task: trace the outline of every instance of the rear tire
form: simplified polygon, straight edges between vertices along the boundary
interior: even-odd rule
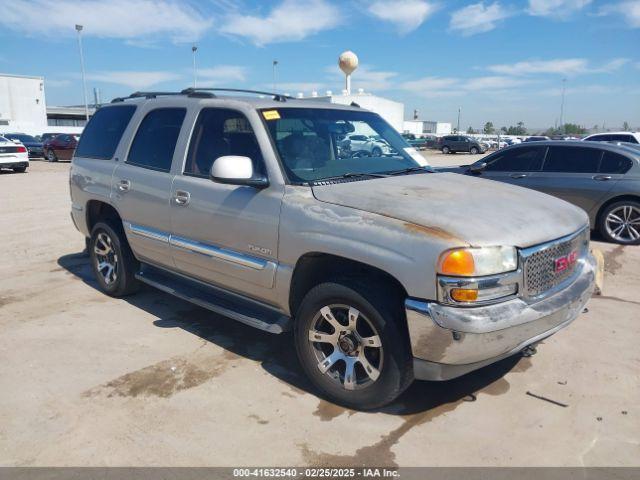
[[[57,162],[58,160],[58,159],[54,151],[50,149],[46,151],[46,157],[48,162]]]
[[[310,290],[304,298],[298,310],[294,327],[295,342],[299,360],[309,379],[330,401],[350,408],[366,410],[382,407],[396,399],[413,381],[412,357],[400,298],[385,291],[374,292],[371,288],[367,289],[327,281]]]
[[[448,146],[444,146],[443,148],[442,146],[442,153],[445,154],[449,154],[451,151],[449,147]]]
[[[98,222],[92,229],[89,245],[89,254],[93,271],[101,290],[112,297],[122,297],[136,292],[139,287],[139,281],[134,277],[139,268],[139,263],[135,258],[129,246],[121,226],[112,225],[108,223]]]
[[[640,245],[640,203],[632,200],[623,200],[614,203],[605,208],[600,215],[597,222],[598,229],[601,234],[607,241],[624,245]]]
[[[27,168],[28,167],[16,167],[12,170],[16,173],[22,173],[26,172]]]

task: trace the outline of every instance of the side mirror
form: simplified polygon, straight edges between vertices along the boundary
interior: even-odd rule
[[[470,165],[469,170],[470,172],[475,173],[479,173],[483,171],[487,166],[487,162],[479,162],[481,163],[477,163]]]
[[[210,173],[210,178],[216,182],[225,184],[242,185],[251,186],[257,188],[266,188],[269,184],[268,180],[265,176],[254,173],[253,162],[249,157],[228,155],[220,157],[213,161]]]

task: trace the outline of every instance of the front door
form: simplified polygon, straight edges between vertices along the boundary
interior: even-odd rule
[[[193,131],[183,171],[175,176],[171,196],[171,250],[177,269],[188,275],[210,283],[249,293],[256,297],[268,297],[268,291],[273,289],[277,259],[279,213],[283,194],[282,188],[272,185],[264,189],[217,183],[208,178],[212,163],[216,158],[229,155],[249,157],[253,160],[254,170],[265,173],[263,157],[251,124],[243,113],[232,109],[216,108],[204,108],[199,115]]]
[[[140,124],[125,161],[118,164],[113,174],[112,196],[114,204],[122,217],[127,238],[138,259],[160,266],[173,266],[169,245],[170,225],[170,199],[173,176],[170,172],[176,144],[186,112],[185,108],[157,108],[149,111]]]
[[[518,147],[511,149],[506,149],[494,155],[485,168],[478,174],[483,178],[495,180],[525,187],[531,187],[531,184],[540,171],[547,146],[530,146],[528,147]]]

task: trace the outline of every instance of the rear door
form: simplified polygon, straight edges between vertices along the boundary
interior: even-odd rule
[[[182,171],[178,171],[173,183],[170,205],[172,233],[171,248],[176,268],[186,274],[213,284],[249,293],[256,297],[268,297],[268,291],[273,288],[277,261],[278,229],[283,190],[281,186],[272,184],[264,189],[213,182],[209,175],[212,163],[218,157],[232,155],[252,158],[255,171],[267,174],[261,149],[254,133],[254,128],[243,112],[234,109],[206,107],[200,111],[192,133]],[[262,128],[258,123],[255,128]]]
[[[172,180],[171,167],[177,143],[187,110],[181,107],[148,108],[138,127],[124,162],[119,162],[113,176],[112,200],[123,220],[127,237],[136,256],[142,260],[161,266],[172,266],[169,244],[170,227],[171,223],[169,210]]]
[[[547,147],[545,146],[532,146],[534,145],[505,149],[495,154],[487,161],[487,165],[485,169],[479,173],[481,177],[526,187],[530,187],[536,175],[540,172]]]
[[[599,173],[603,156],[603,150],[597,147],[591,147],[581,146],[577,141],[575,145],[555,145],[549,147],[541,172],[534,177],[529,183],[531,187],[565,200],[589,212],[598,205],[600,201],[612,188],[615,181],[619,179],[620,174],[603,174]]]

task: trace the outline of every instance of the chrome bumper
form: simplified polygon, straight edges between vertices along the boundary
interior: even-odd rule
[[[568,325],[577,317],[592,294],[595,286],[595,259],[590,254],[580,262],[579,273],[571,284],[562,290],[542,300],[531,303],[519,298],[492,305],[477,307],[461,307],[445,306],[437,303],[408,299],[404,302],[414,360],[414,374],[417,379],[428,380],[447,380],[464,374],[519,352],[527,346],[538,342]]]

